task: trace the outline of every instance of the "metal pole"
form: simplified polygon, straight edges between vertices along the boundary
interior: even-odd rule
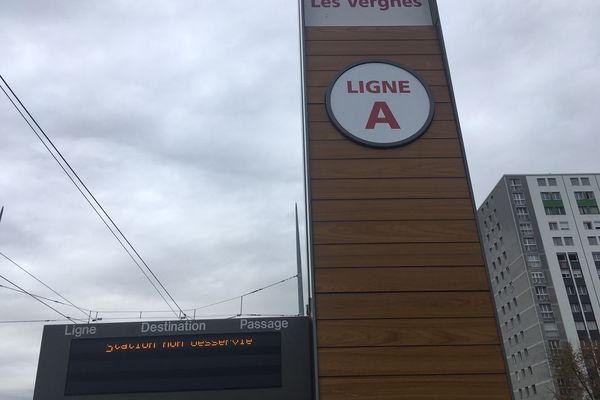
[[[298,298],[298,316],[304,316],[304,301],[303,290],[302,267],[301,252],[298,213],[297,202],[295,205],[295,213],[296,235],[296,244],[297,266],[297,276]]]

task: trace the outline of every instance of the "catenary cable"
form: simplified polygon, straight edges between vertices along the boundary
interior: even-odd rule
[[[4,280],[13,286],[17,288],[34,299],[63,317],[74,324],[77,319],[68,316],[64,314],[58,310],[32,294],[27,291],[11,281],[2,275],[0,275],[0,278]]]
[[[175,305],[180,312],[179,317],[186,317],[186,315],[170,293],[127,238],[118,226],[98,201],[89,189],[50,139],[3,77],[0,74],[0,79],[4,84],[47,141],[67,167],[71,173],[114,227],[133,252],[167,295]],[[2,87],[2,90],[18,112],[27,123],[36,135],[70,179],[108,228],[108,224],[93,205],[70,174],[66,170],[49,148],[44,141],[6,91]],[[135,263],[159,293],[165,302],[172,308],[171,306],[142,269],[138,262]],[[112,229],[109,226],[109,229],[113,235],[125,249],[130,257],[133,259],[132,254],[128,251]],[[173,309],[173,313],[177,316],[177,314]]]
[[[86,310],[76,305],[62,295],[58,292],[42,281],[30,272],[10,258],[1,251],[0,252],[0,256],[4,258],[12,264],[24,272],[39,283],[48,289],[71,306],[77,309],[87,317],[89,313],[89,310]],[[55,302],[57,301],[51,300]],[[38,297],[42,296],[35,296]],[[48,300],[50,299],[45,299]]]
[[[73,307],[79,310],[83,310],[87,312],[85,313],[86,317],[88,317],[90,312],[92,312],[92,310],[90,310],[76,306],[75,305],[64,302],[54,299],[43,296],[29,292],[29,293],[22,291],[22,290],[0,284],[0,288],[8,290],[27,295],[30,295],[40,299],[48,301],[54,303],[66,306]]]

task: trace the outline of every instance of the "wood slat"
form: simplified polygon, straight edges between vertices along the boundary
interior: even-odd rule
[[[452,158],[420,158],[416,159],[382,159],[372,160],[368,159],[346,160],[311,160],[311,179],[338,179],[361,178],[374,178],[378,179],[385,178],[461,178],[465,177],[465,168],[462,159]]]
[[[487,277],[483,266],[474,266],[472,267],[431,267],[427,268],[419,267],[383,268],[351,268],[317,269],[315,273],[316,293],[402,292],[431,291],[480,291],[489,289]]]
[[[309,122],[326,122],[330,120],[325,107],[323,104],[308,104],[307,106]],[[451,103],[437,103],[435,105],[434,116],[433,121],[454,121],[454,116],[452,107]]]
[[[429,179],[350,179],[316,180],[311,181],[311,192],[312,198],[317,200],[328,199],[404,199],[455,198],[470,199],[467,181],[463,178],[431,178]]]
[[[317,326],[318,340],[319,347],[363,347],[416,346],[467,345],[480,345],[499,344],[498,333],[494,318],[438,318],[436,319],[386,319],[364,320],[327,320],[319,321]]]
[[[440,242],[447,243],[478,242],[477,230],[474,220],[461,220],[457,221],[372,221],[350,222],[314,222],[314,244],[369,243],[425,243]]]
[[[471,201],[467,199],[409,199],[397,200],[382,199],[384,200],[321,200],[312,202],[312,209],[313,221],[395,221],[422,220],[474,220],[474,213]]]
[[[307,71],[307,77],[306,82],[309,87],[327,87],[339,72],[334,70],[328,71],[318,71]],[[418,74],[429,86],[447,86],[447,80],[445,71],[441,70],[415,70],[414,72]]]
[[[309,41],[326,40],[419,40],[417,39],[426,40],[437,39],[437,33],[433,27],[429,26],[416,26],[414,27],[307,27],[305,30],[305,40]]]
[[[441,54],[441,50],[437,40],[390,40],[386,41],[376,40],[353,40],[349,41],[337,40],[324,40],[320,41],[310,41],[306,43],[305,50],[305,54],[309,56],[315,56],[324,55],[328,56],[337,55],[361,56],[382,55],[437,55]]]
[[[403,65],[413,70],[443,70],[443,62],[440,55],[381,55],[359,56],[341,56],[331,55],[329,56],[307,56],[305,65],[307,70],[312,71],[340,71],[351,64],[368,59],[386,59]]]
[[[314,245],[315,268],[343,268],[419,266],[423,267],[438,266],[473,266],[484,265],[479,243],[413,243],[409,244],[355,244],[333,245]]]
[[[400,375],[413,375],[418,374],[429,375],[488,373],[492,374],[504,372],[504,361],[499,346],[441,346],[374,348],[319,348],[319,368],[320,376]]]
[[[407,145],[400,147],[386,149],[384,151],[353,142],[348,140],[341,141],[311,141],[309,144],[309,157],[312,159],[353,159],[370,158],[374,159],[411,158],[427,157],[452,158],[458,158],[462,157],[462,151],[458,139],[424,139],[422,138]]]
[[[309,87],[306,93],[307,101],[310,104],[325,104],[325,96],[327,91],[327,87]],[[446,103],[450,102],[450,95],[447,86],[429,86],[430,91],[433,99],[435,103]]]
[[[309,122],[308,130],[310,139],[313,140],[349,140],[344,136],[332,124],[329,120],[327,121],[313,121]],[[454,121],[437,121],[433,120],[428,130],[422,135],[420,140],[425,139],[445,139],[458,138],[458,135],[456,125]]]
[[[508,400],[512,398],[507,384],[506,375],[503,373],[486,375],[451,375],[429,376],[381,377],[358,377],[344,378],[324,377],[319,380],[321,400],[455,400]]]
[[[424,292],[402,293],[367,293],[345,294],[318,294],[316,302],[317,312],[316,316],[319,320],[344,319],[418,318],[451,318],[490,317],[494,316],[489,292]]]

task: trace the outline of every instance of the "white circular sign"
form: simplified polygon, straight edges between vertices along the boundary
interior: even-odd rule
[[[411,142],[425,132],[432,120],[434,108],[432,99],[427,88],[421,79],[405,67],[386,61],[366,61],[348,67],[332,82],[327,93],[326,104],[329,116],[336,127],[349,138],[364,144],[377,147],[391,147],[398,146]]]

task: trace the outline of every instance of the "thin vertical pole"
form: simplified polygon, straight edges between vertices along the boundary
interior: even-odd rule
[[[296,235],[296,244],[297,266],[297,276],[298,298],[298,316],[304,316],[304,301],[303,290],[302,267],[301,252],[298,213],[297,202],[295,205],[295,213]]]

